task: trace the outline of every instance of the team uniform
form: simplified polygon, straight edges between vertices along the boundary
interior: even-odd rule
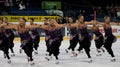
[[[28,62],[32,62],[33,60],[32,56],[33,48],[33,44],[32,39],[28,31],[24,31],[26,32],[21,32],[23,33],[19,32],[19,33],[21,40],[21,46],[19,46],[23,49],[27,56],[28,60]],[[32,64],[34,64],[33,62]]]
[[[63,37],[61,29],[63,28],[61,28],[57,30],[57,33],[60,41],[59,45],[60,47],[63,40]]]
[[[88,33],[87,28],[85,25],[84,27],[82,27],[78,29],[79,31],[79,36],[80,46],[78,50],[79,52],[84,49],[87,55],[90,60],[89,59],[90,63],[92,60],[90,59],[91,57],[90,53],[91,39],[92,36]]]
[[[78,32],[77,28],[73,27],[70,27],[70,31],[69,29],[70,33],[70,47],[69,45],[68,50],[66,49],[67,54],[69,49],[70,50],[71,48],[73,54],[75,49],[75,48],[77,44],[79,41]]]
[[[104,38],[102,34],[99,30],[99,28],[95,28],[97,29],[93,30],[93,32],[95,35],[95,40],[94,38],[96,48],[98,53],[98,57],[99,56],[103,55],[100,53],[103,51],[104,52],[103,48],[102,47],[104,43]],[[102,50],[102,51],[101,52],[101,50]]]
[[[49,52],[49,46],[50,34],[49,30],[45,30],[45,35],[46,33],[45,38],[45,40],[47,49],[46,52]],[[46,53],[46,55],[47,55],[47,54]]]
[[[49,40],[49,44],[47,45],[48,47],[49,57],[53,54],[55,57],[57,61],[59,59],[58,56],[60,52],[58,51],[61,49],[59,49],[61,42],[61,40],[59,36],[61,35],[59,33],[58,35],[58,30],[49,30],[50,36]],[[51,60],[47,57],[46,58],[47,60]],[[60,63],[58,61],[55,63]]]
[[[10,46],[9,42],[8,44],[9,40],[6,36],[5,34],[5,30],[1,32],[0,33],[0,51],[1,49],[4,53],[4,58],[7,58],[8,59],[8,63],[12,63],[11,62],[9,54],[9,50]]]
[[[49,52],[49,46],[50,42],[49,44],[50,38],[50,34],[51,34],[49,30],[45,30],[46,35],[45,38],[46,45],[47,49],[46,52]],[[59,48],[61,45],[62,40],[63,42],[63,36],[61,30],[62,29],[58,29],[57,31],[56,29],[56,34],[58,35],[59,39]]]
[[[12,29],[7,29],[5,30],[6,32],[5,33],[9,41],[8,41],[10,45],[10,49],[12,53],[11,57],[12,56],[15,56],[13,48],[14,46],[14,41],[13,43],[15,36]]]
[[[38,54],[38,50],[37,52],[39,45],[40,39],[39,38],[40,36],[38,31],[36,30],[38,29],[34,29],[32,30],[31,31],[31,35],[33,43],[33,47],[35,50],[35,54]]]
[[[115,57],[113,51],[111,47],[112,47],[112,43],[114,42],[115,37],[112,32],[112,28],[111,27],[107,28],[104,27],[105,34],[104,38],[105,38],[104,42],[104,46],[108,53],[111,55],[112,59],[111,61],[115,61],[117,59],[113,58]]]

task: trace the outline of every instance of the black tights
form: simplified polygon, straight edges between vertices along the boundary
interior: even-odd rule
[[[79,40],[77,36],[74,37],[74,38],[70,40],[70,46],[68,47],[69,51],[71,48],[73,52],[75,48],[76,47],[78,42],[79,42]]]
[[[24,46],[22,48],[28,57],[30,57],[30,61],[33,61],[32,54],[33,50],[33,46],[32,42],[29,42]]]
[[[90,52],[90,48],[91,44],[90,40],[88,36],[85,36],[83,40],[78,42],[80,43],[80,46],[78,50],[79,51],[80,51],[84,49],[89,59],[90,57],[91,59]]]
[[[59,40],[55,40],[57,41],[54,41],[50,44],[49,49],[49,56],[51,56],[53,54],[54,55],[56,59],[58,59],[59,51]]]
[[[33,43],[35,50],[38,50],[40,40],[38,35],[34,40]]]
[[[104,46],[107,51],[111,56],[111,57],[115,57],[112,49],[113,38],[115,37],[112,36],[108,36],[106,40],[105,41]]]

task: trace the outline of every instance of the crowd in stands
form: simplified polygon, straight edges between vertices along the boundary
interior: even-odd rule
[[[118,17],[120,17],[120,5],[118,4],[115,5],[109,5],[105,7],[101,6],[95,7],[71,7],[73,6],[70,7],[62,8],[62,10],[52,10],[54,9],[49,10],[45,10],[48,15],[52,15],[53,16],[54,15],[63,17],[63,19],[67,19],[65,18],[68,17],[72,16],[74,20],[75,19],[76,19],[78,15],[82,14],[83,15],[86,17],[93,17],[88,19],[93,19],[94,10],[96,10],[97,16],[98,17],[102,17],[106,15],[108,15],[114,18],[115,19]],[[26,9],[27,11],[28,7],[29,4],[29,6],[32,5],[31,8],[33,8],[37,6],[36,4],[32,3],[30,3],[34,0],[5,0],[4,3],[4,4],[6,8],[5,10],[8,9],[9,6],[16,6],[17,8],[17,10],[25,10]],[[32,1],[31,2],[27,3],[28,1]],[[39,0],[35,0],[36,2]],[[40,12],[39,14],[41,14]]]

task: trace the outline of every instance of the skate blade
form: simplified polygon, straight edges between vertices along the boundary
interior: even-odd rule
[[[34,63],[29,64],[32,66],[33,66],[36,64]]]
[[[111,62],[116,62],[116,59],[112,59]]]
[[[93,61],[94,60],[90,60],[89,62],[88,60],[88,63],[92,63]]]
[[[69,50],[65,49],[66,53],[68,53],[68,51]]]
[[[11,56],[11,57],[15,57],[15,54],[14,54],[12,55]]]
[[[56,62],[55,63],[55,64],[59,64],[59,61],[58,61]]]
[[[46,57],[44,58],[48,61],[50,61],[50,59]]]
[[[36,55],[38,55],[38,53],[36,52],[33,53]]]
[[[9,59],[8,64],[11,64],[11,60],[10,61]]]
[[[103,55],[101,54],[97,54],[98,55],[95,55],[99,57]]]
[[[79,55],[77,54],[72,54],[74,55],[70,57],[77,57]]]

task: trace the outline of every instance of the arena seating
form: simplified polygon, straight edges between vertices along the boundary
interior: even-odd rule
[[[44,11],[46,10],[43,10],[39,8],[40,9],[36,8],[38,9],[34,8],[27,8],[24,10],[20,10],[16,7],[12,7],[9,9],[9,13],[13,15],[32,15],[36,16],[41,15],[42,16],[46,16],[48,14]]]

